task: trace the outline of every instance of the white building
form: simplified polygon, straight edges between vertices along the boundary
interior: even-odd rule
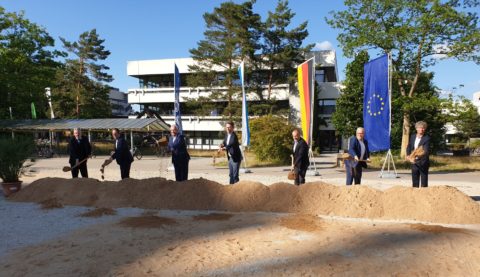
[[[109,100],[112,110],[112,116],[115,117],[127,117],[131,114],[132,110],[131,106],[128,102],[128,96],[126,93],[122,92],[117,88],[111,88],[109,92]]]
[[[173,79],[174,63],[176,64],[181,75],[180,97],[182,116],[182,126],[190,148],[201,149],[215,149],[223,138],[223,118],[220,111],[216,109],[212,109],[209,116],[201,116],[190,114],[184,107],[187,99],[193,99],[210,94],[212,90],[225,91],[225,87],[204,88],[200,87],[187,87],[186,78],[189,74],[196,74],[188,69],[196,62],[191,58],[129,61],[127,65],[127,75],[138,78],[139,84],[137,88],[128,89],[128,104],[140,104],[142,110],[147,108],[157,112],[169,125],[174,122],[173,110],[174,106],[174,88]],[[316,117],[324,119],[328,125],[313,126],[318,132],[316,137],[323,150],[338,151],[338,139],[331,121],[331,116],[335,109],[336,100],[340,95],[335,51],[313,51],[309,56],[315,56],[316,66],[315,78],[320,87],[320,91],[318,95],[318,102],[314,109]],[[289,109],[294,117],[300,118],[299,113],[300,102],[297,89],[287,84],[281,84],[273,87],[272,92],[272,97],[277,105]],[[247,92],[249,105],[254,104],[260,100],[255,94]],[[262,93],[266,97],[268,93],[266,85]]]

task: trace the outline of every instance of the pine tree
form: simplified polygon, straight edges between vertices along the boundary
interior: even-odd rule
[[[105,40],[100,38],[95,29],[80,34],[78,41],[70,42],[60,37],[66,50],[75,57],[71,59],[67,59],[63,70],[57,75],[58,89],[60,93],[55,96],[55,103],[57,107],[61,112],[60,116],[67,117],[75,116],[80,118],[107,117],[111,115],[110,105],[108,99],[109,88],[105,83],[111,82],[114,78],[106,72],[110,67],[98,62],[107,59],[110,54],[103,44]],[[75,109],[70,111],[71,105],[68,100],[72,100],[75,104]]]
[[[271,98],[272,87],[280,83],[289,83],[296,78],[296,65],[302,63],[305,58],[305,53],[312,49],[313,44],[302,47],[304,39],[308,36],[307,21],[303,22],[297,27],[287,30],[290,27],[291,21],[295,14],[288,6],[288,0],[279,0],[274,12],[268,12],[268,17],[264,23],[263,40],[261,44],[262,50],[262,54],[260,58],[262,68],[266,68],[267,72],[268,88],[268,94],[267,99]]]
[[[204,33],[205,38],[198,42],[197,48],[191,49],[190,52],[197,65],[189,67],[196,74],[188,79],[188,85],[195,87],[226,87],[226,92],[219,90],[214,90],[210,89],[211,93],[209,96],[200,98],[194,101],[198,105],[202,105],[214,101],[226,101],[227,103],[223,111],[223,115],[230,117],[240,114],[240,103],[238,103],[240,90],[238,84],[234,84],[238,77],[237,69],[242,60],[248,61],[254,59],[254,54],[259,48],[258,42],[259,38],[259,34],[260,16],[252,11],[253,2],[247,2],[240,4],[236,4],[232,2],[225,2],[220,5],[220,7],[216,7],[212,13],[205,13],[204,17],[207,29]],[[223,72],[218,75],[218,71]]]

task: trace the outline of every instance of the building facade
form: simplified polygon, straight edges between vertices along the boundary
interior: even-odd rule
[[[109,92],[109,100],[112,110],[112,117],[126,118],[127,117],[132,113],[132,109],[131,105],[128,103],[128,96],[126,93],[122,92],[117,88],[111,88]]]
[[[182,127],[187,138],[189,147],[195,149],[216,149],[223,139],[224,119],[221,115],[222,109],[225,105],[221,101],[205,115],[200,116],[190,112],[186,103],[190,99],[197,99],[202,96],[207,96],[214,90],[218,92],[226,91],[227,87],[187,87],[187,76],[196,73],[189,70],[189,66],[196,62],[191,58],[130,61],[127,64],[127,75],[138,79],[138,87],[128,89],[128,104],[139,104],[141,110],[148,109],[156,112],[169,124],[174,124],[174,86],[173,82],[174,62],[177,66],[181,76],[180,97],[182,116]],[[336,60],[336,55],[334,51],[312,51],[307,58],[315,56],[316,68],[315,72],[316,88],[316,101],[314,111],[316,126],[313,126],[315,144],[325,151],[337,151],[339,147],[339,140],[331,121],[332,114],[335,110],[335,103],[340,94],[340,85],[338,81],[338,72]],[[293,122],[299,126],[299,120],[300,101],[297,88],[288,84],[280,84],[273,86],[270,99],[274,99],[276,106],[289,110]],[[261,101],[255,93],[249,93],[247,86],[246,91],[249,105],[254,105]],[[262,95],[266,98],[268,91],[266,84],[262,89]],[[217,70],[221,75],[221,69]]]

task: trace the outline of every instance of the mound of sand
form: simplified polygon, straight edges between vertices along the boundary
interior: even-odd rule
[[[395,187],[385,191],[376,190],[366,186],[337,186],[320,182],[308,183],[299,187],[285,183],[278,183],[268,186],[255,182],[242,181],[232,186],[225,186],[213,181],[202,179],[194,179],[179,183],[161,178],[155,178],[139,180],[127,179],[117,182],[103,182],[93,179],[78,179],[44,178],[34,182],[8,199],[13,201],[40,202],[55,198],[65,205],[91,206],[108,208],[129,207],[137,207],[147,209],[211,210],[237,212],[251,212],[255,211],[300,213],[314,215],[325,215],[360,218],[372,218],[403,220],[413,220],[442,223],[480,224],[480,205],[455,188],[446,186],[433,187],[422,189]]]

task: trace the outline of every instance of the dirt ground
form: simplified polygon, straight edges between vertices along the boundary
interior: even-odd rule
[[[148,211],[144,215],[80,230],[54,240],[21,249],[6,257],[0,262],[1,276],[480,276],[480,229],[453,228],[434,225],[376,222],[363,222],[322,219],[314,216],[265,213],[240,213],[224,215],[196,216]]]
[[[409,188],[407,174],[398,179],[377,179],[377,173],[366,172],[364,186],[347,188],[343,185],[343,173],[326,163],[320,177],[306,177],[317,183],[298,188],[286,183],[276,183],[285,179],[284,168],[254,169],[253,175],[241,175],[240,179],[252,181],[236,187],[223,186],[221,177],[227,173],[225,169],[213,169],[205,159],[193,160],[192,176],[210,179],[190,181],[178,187],[162,177],[171,179],[171,172],[166,171],[167,162],[143,160],[133,163],[133,177],[143,180],[116,182],[116,167],[109,168],[104,182],[86,179],[75,181],[50,177],[70,177],[61,171],[63,160],[38,161],[25,179],[26,185],[19,194],[8,201],[37,203],[46,214],[72,205],[93,207],[80,217],[105,218],[115,214],[120,207],[143,208],[143,214],[131,217],[123,216],[111,221],[81,227],[48,240],[20,247],[0,257],[0,276],[480,276],[480,187],[477,172],[439,175],[432,177],[432,188],[419,190]],[[9,212],[0,208],[0,215],[5,223]],[[99,179],[99,173],[91,169],[92,177]],[[91,162],[92,169],[102,160]]]

